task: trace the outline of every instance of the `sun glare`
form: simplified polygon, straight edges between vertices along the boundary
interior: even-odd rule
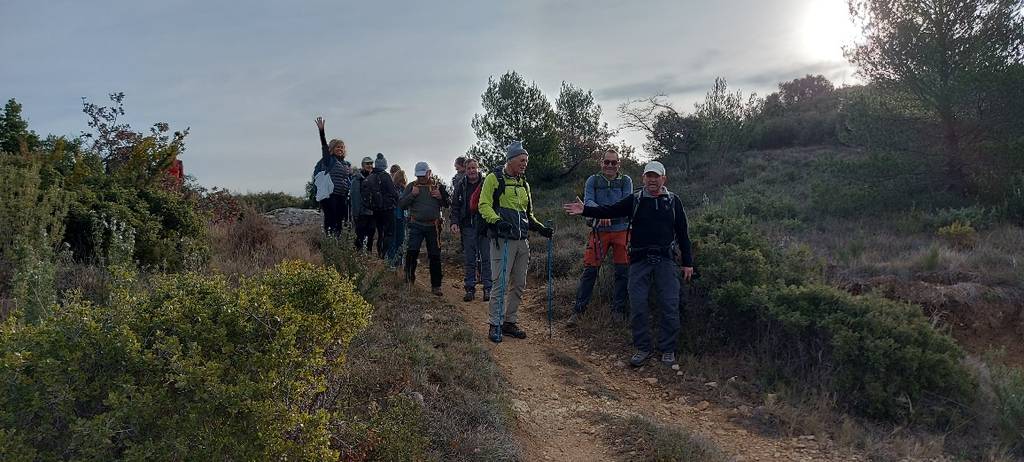
[[[801,39],[803,48],[808,57],[816,61],[832,62],[845,61],[842,51],[842,46],[851,44],[857,35],[857,30],[849,18],[847,0],[808,0],[805,7]]]

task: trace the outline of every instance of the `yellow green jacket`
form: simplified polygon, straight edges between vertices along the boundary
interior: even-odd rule
[[[526,239],[528,229],[537,229],[543,227],[533,214],[532,199],[529,185],[525,178],[503,175],[505,183],[505,189],[500,195],[498,204],[494,204],[494,194],[500,183],[494,172],[485,175],[479,199],[479,211],[484,220],[495,229],[495,233],[499,237],[514,239]]]

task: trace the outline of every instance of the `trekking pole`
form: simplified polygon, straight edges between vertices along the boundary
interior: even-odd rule
[[[499,288],[497,309],[499,322],[498,328],[500,329],[503,325],[505,316],[504,309],[506,283],[507,276],[508,250],[508,239],[504,239],[501,270],[499,276]]]
[[[553,320],[553,235],[548,237],[547,256],[547,317],[549,334],[549,338],[551,338],[553,334],[553,330],[552,326]],[[552,229],[553,225],[549,219],[544,225]]]

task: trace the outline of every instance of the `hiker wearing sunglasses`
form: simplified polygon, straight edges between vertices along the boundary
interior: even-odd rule
[[[563,208],[568,214],[600,219],[627,217],[631,220],[627,230],[630,234],[628,289],[630,304],[630,320],[633,342],[636,352],[629,361],[633,367],[643,366],[654,353],[654,344],[649,327],[649,298],[653,288],[659,307],[657,348],[661,353],[661,361],[666,364],[674,363],[680,326],[679,303],[681,267],[683,280],[689,281],[693,274],[693,259],[686,216],[679,198],[665,187],[666,178],[664,166],[659,162],[650,162],[644,167],[643,188],[612,205],[588,206],[581,201],[564,204]]]
[[[614,267],[614,279],[612,307],[611,311],[613,318],[620,323],[625,321],[628,272],[628,237],[627,233],[628,221],[626,217],[587,220],[591,230],[584,254],[584,269],[579,281],[575,303],[566,326],[574,327],[586,310],[591,298],[600,267],[610,253]],[[600,173],[592,175],[586,180],[583,203],[592,207],[612,205],[629,196],[633,193],[632,179],[620,173],[620,155],[613,149],[608,149],[602,157]]]

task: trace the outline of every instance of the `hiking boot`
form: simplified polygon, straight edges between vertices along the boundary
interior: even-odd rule
[[[464,303],[465,302],[469,302],[473,300],[475,296],[475,292],[471,290],[467,290],[463,298]]]
[[[518,327],[515,323],[505,322],[501,328],[502,334],[519,339],[525,339],[528,335]]]
[[[671,366],[676,362],[676,357],[674,352],[664,352],[661,356],[661,362],[666,365]]]
[[[500,343],[502,340],[502,336],[501,327],[494,325],[489,325],[489,338],[492,342],[496,343]]]
[[[431,291],[435,296],[442,296],[443,294],[441,287],[433,287]]]
[[[484,289],[483,291],[482,300],[485,301],[485,302],[490,300],[490,289]]]
[[[639,367],[645,364],[652,355],[650,352],[644,351],[638,351],[633,355],[629,361],[629,364],[633,367]]]
[[[573,311],[566,323],[567,328],[568,327],[576,327],[578,324],[580,316],[577,312]]]

